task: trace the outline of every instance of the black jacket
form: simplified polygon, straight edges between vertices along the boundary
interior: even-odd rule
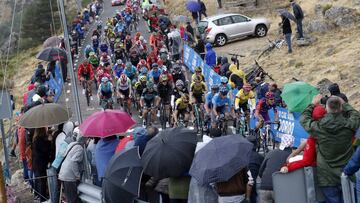
[[[283,19],[282,26],[284,36],[286,34],[292,33],[292,31],[290,21],[289,19],[284,17]]]
[[[265,158],[261,166],[259,171],[259,175],[261,178],[261,182],[260,189],[263,190],[273,190],[272,174],[275,172],[279,171],[281,168],[286,162],[287,157],[291,154],[292,150],[291,148],[285,148],[283,151],[279,149],[275,149],[275,150],[268,153]]]
[[[40,171],[46,171],[48,163],[52,162],[51,161],[51,154],[52,150],[51,149],[52,145],[50,141],[48,140],[46,135],[39,136],[41,137],[36,138],[32,144],[32,160],[33,170]]]
[[[204,3],[205,2],[199,1],[201,7],[201,11],[205,12],[206,11],[206,7]]]
[[[264,159],[265,158],[254,150],[251,153],[250,157],[250,161],[248,167],[254,180],[256,180],[257,176],[258,176],[260,167]],[[251,202],[257,203],[256,202],[257,193],[256,190],[256,184],[254,184],[252,189],[250,198]]]
[[[297,20],[301,20],[305,17],[304,16],[303,12],[301,8],[298,4],[294,3],[292,4],[293,10],[294,15]]]

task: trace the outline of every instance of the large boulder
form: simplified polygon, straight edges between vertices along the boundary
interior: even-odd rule
[[[345,28],[351,27],[354,23],[359,22],[360,22],[360,16],[355,9],[345,7],[341,7],[333,6],[331,8],[326,11],[324,16],[328,23],[332,24],[339,27],[347,27]]]
[[[309,33],[313,33],[316,32],[324,34],[325,33],[334,27],[332,24],[329,24],[325,21],[321,19],[315,19],[310,21],[307,26],[307,30]]]

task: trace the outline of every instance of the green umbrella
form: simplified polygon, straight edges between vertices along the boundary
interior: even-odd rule
[[[300,82],[296,82],[285,84],[283,91],[281,95],[282,98],[285,102],[290,112],[302,112],[312,101],[313,97],[317,95],[319,90],[315,87],[305,82],[298,81]]]
[[[34,107],[33,107],[24,114],[21,118],[19,122],[19,125],[26,128],[36,128],[47,127],[60,124],[65,122],[69,120],[70,116],[70,114],[67,109],[63,106],[59,104],[53,103],[44,103],[46,104],[41,104]]]

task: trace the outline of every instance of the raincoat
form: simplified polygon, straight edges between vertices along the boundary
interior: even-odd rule
[[[205,60],[206,64],[210,66],[210,67],[214,67],[216,64],[216,54],[212,47],[213,46],[209,43],[208,42],[205,46],[206,50]]]

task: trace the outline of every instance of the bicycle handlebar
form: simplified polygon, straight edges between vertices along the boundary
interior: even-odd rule
[[[276,130],[279,130],[280,126],[281,125],[279,121],[277,122],[273,122],[269,121],[271,122],[265,122],[266,125],[269,125],[276,124],[277,126]]]

